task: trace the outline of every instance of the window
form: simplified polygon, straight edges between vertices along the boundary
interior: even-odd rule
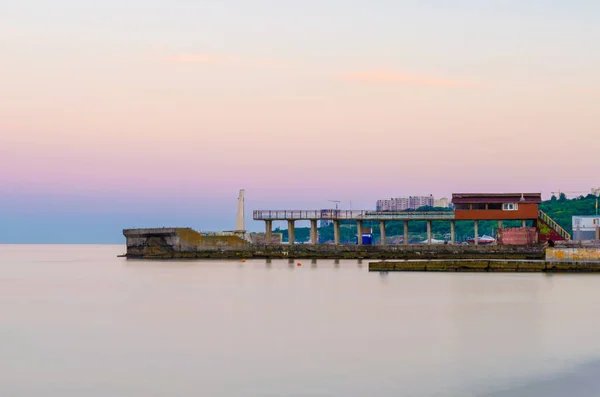
[[[506,211],[514,211],[518,210],[518,204],[516,203],[504,203],[502,207],[503,210]]]

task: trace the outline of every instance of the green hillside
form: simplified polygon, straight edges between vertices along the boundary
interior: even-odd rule
[[[556,222],[567,231],[572,234],[572,216],[596,215],[596,197],[592,194],[585,196],[581,196],[574,199],[567,199],[564,194],[561,194],[560,198],[553,197],[551,200],[545,201],[540,205],[540,209],[546,213]]]

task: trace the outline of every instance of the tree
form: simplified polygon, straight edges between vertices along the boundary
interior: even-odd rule
[[[560,193],[560,196],[558,201],[561,202],[566,202],[567,200],[566,194],[564,193]]]

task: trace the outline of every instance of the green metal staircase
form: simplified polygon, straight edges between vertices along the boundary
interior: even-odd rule
[[[554,234],[564,240],[570,240],[571,236],[566,230],[557,223],[545,213],[543,211],[539,210],[538,216],[541,223],[547,225],[551,230]]]

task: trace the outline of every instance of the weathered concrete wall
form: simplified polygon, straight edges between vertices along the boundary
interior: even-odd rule
[[[168,259],[177,258],[219,258],[223,259],[246,258],[278,258],[301,259],[353,259],[357,258],[382,259],[431,259],[486,258],[533,259],[544,259],[544,249],[540,247],[506,246],[447,246],[443,245],[393,246],[365,246],[347,245],[317,245],[299,244],[297,245],[251,245],[238,249],[197,249],[184,251],[178,250],[166,250],[162,253],[154,253],[140,256],[147,258]],[[128,250],[129,257],[139,256]]]
[[[283,237],[282,233],[274,233],[274,231],[271,235],[271,241],[267,243],[266,238],[266,233],[251,233],[250,236],[251,242],[254,244],[263,245],[267,244],[269,245],[282,244],[283,238]]]
[[[182,252],[217,249],[240,249],[248,246],[250,243],[236,235],[212,236],[203,235],[190,228],[178,228],[177,231],[180,241],[179,247],[177,247],[177,251]]]
[[[557,247],[553,248],[546,248],[546,260],[551,261],[587,261],[591,260],[600,261],[600,248],[596,247],[578,247],[574,248],[564,247]]]
[[[502,228],[497,230],[497,238],[498,244],[505,245],[529,245],[537,243],[536,228]]]
[[[126,238],[127,255],[156,255],[168,252],[173,252],[175,248],[179,246],[179,238],[176,228],[150,228],[146,229],[127,229],[122,232]]]
[[[459,260],[449,260],[395,261],[369,262],[369,271],[377,271],[381,272],[396,271],[431,271],[438,272],[442,271],[451,272],[591,272],[600,272],[600,262],[572,261],[562,261],[558,262],[539,260],[510,260],[484,259],[466,260],[463,259]]]
[[[184,253],[230,250],[240,250],[249,246],[249,242],[236,235],[204,235],[190,228],[153,228],[149,229],[127,229],[122,232],[126,236],[127,256],[134,257],[174,255],[177,253]]]

